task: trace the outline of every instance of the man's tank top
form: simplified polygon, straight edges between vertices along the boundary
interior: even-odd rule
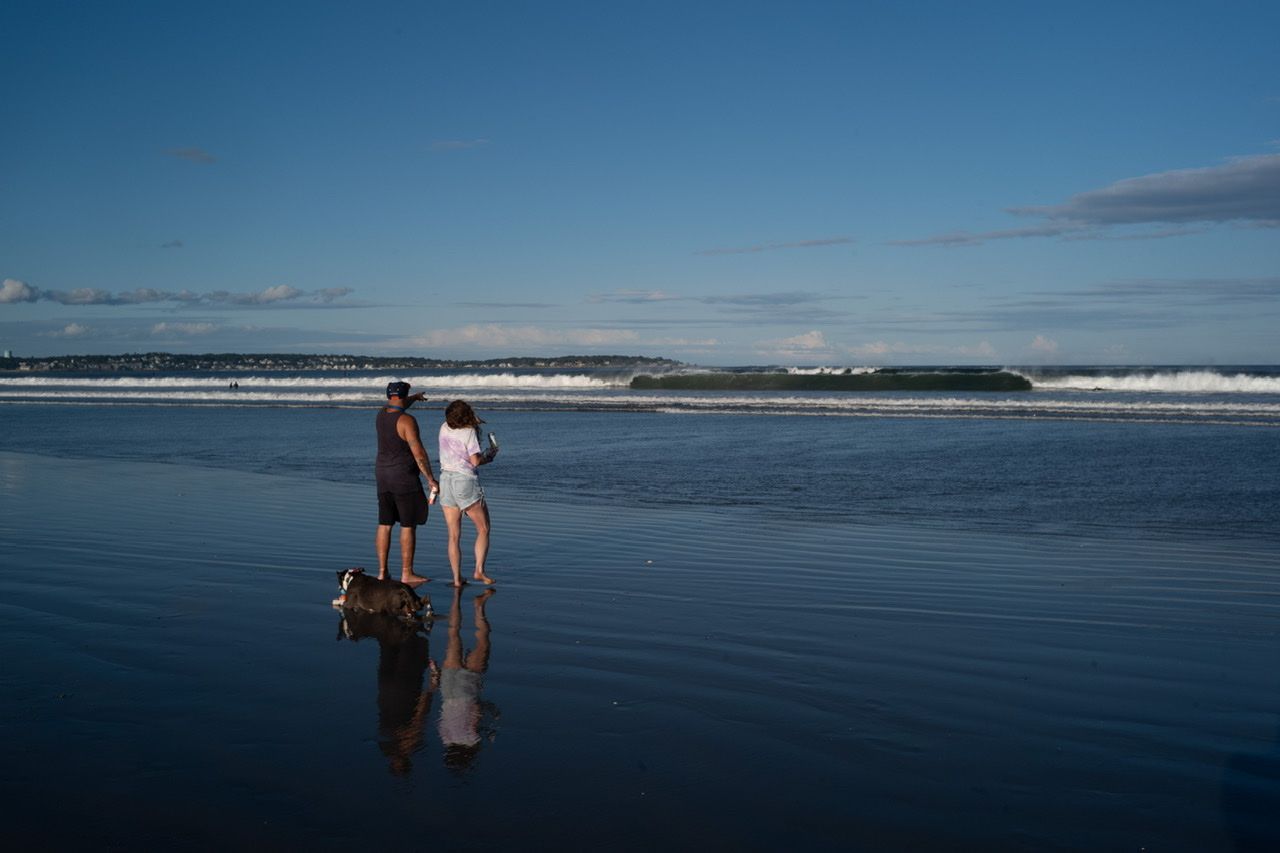
[[[417,491],[421,488],[417,464],[406,441],[399,437],[396,427],[399,418],[404,414],[400,411],[383,409],[377,414],[376,425],[378,448],[375,470],[378,492],[408,493]]]

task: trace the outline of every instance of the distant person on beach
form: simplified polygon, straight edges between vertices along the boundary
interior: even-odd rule
[[[440,499],[448,531],[448,554],[452,571],[454,588],[465,584],[461,576],[461,535],[463,514],[470,518],[476,529],[474,579],[487,585],[495,582],[485,574],[485,562],[489,546],[490,516],[477,473],[477,467],[492,462],[497,453],[497,447],[491,445],[486,452],[481,453],[479,438],[480,425],[484,423],[464,400],[455,400],[446,407],[445,420],[439,431],[439,451],[441,471]]]
[[[413,568],[417,526],[425,524],[430,506],[418,475],[424,476],[434,491],[439,488],[426,451],[420,439],[417,420],[406,411],[414,403],[424,399],[423,393],[409,394],[410,384],[405,382],[390,382],[386,391],[388,402],[376,417],[377,453],[375,468],[378,499],[378,524],[375,543],[378,557],[380,579],[387,579],[392,525],[400,523],[401,581],[408,584],[423,583],[430,579],[415,574]]]

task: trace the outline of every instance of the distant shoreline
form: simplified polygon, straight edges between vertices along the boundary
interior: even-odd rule
[[[458,360],[400,356],[394,357],[357,355],[212,353],[204,354],[180,354],[154,352],[114,355],[71,355],[25,358],[0,358],[0,370],[25,372],[70,371],[116,373],[128,372],[285,370],[379,370],[460,369],[671,368],[684,366],[682,362],[664,358],[616,355],[579,356],[571,355],[544,358],[516,357],[475,360]]]

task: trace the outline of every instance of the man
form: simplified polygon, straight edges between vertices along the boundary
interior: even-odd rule
[[[401,581],[407,584],[419,584],[430,580],[414,573],[413,566],[417,526],[426,523],[429,506],[418,474],[424,476],[433,491],[438,490],[438,483],[432,472],[428,455],[420,440],[417,420],[406,412],[413,403],[426,399],[422,393],[409,394],[410,386],[407,382],[390,382],[386,388],[387,404],[377,415],[376,424],[378,450],[375,469],[377,486],[379,515],[375,542],[378,556],[380,579],[387,579],[392,525],[400,523]]]

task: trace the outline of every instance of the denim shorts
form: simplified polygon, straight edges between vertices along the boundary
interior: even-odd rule
[[[447,471],[442,471],[439,479],[440,487],[439,499],[442,505],[465,510],[476,503],[484,499],[484,494],[477,475],[470,473]]]

